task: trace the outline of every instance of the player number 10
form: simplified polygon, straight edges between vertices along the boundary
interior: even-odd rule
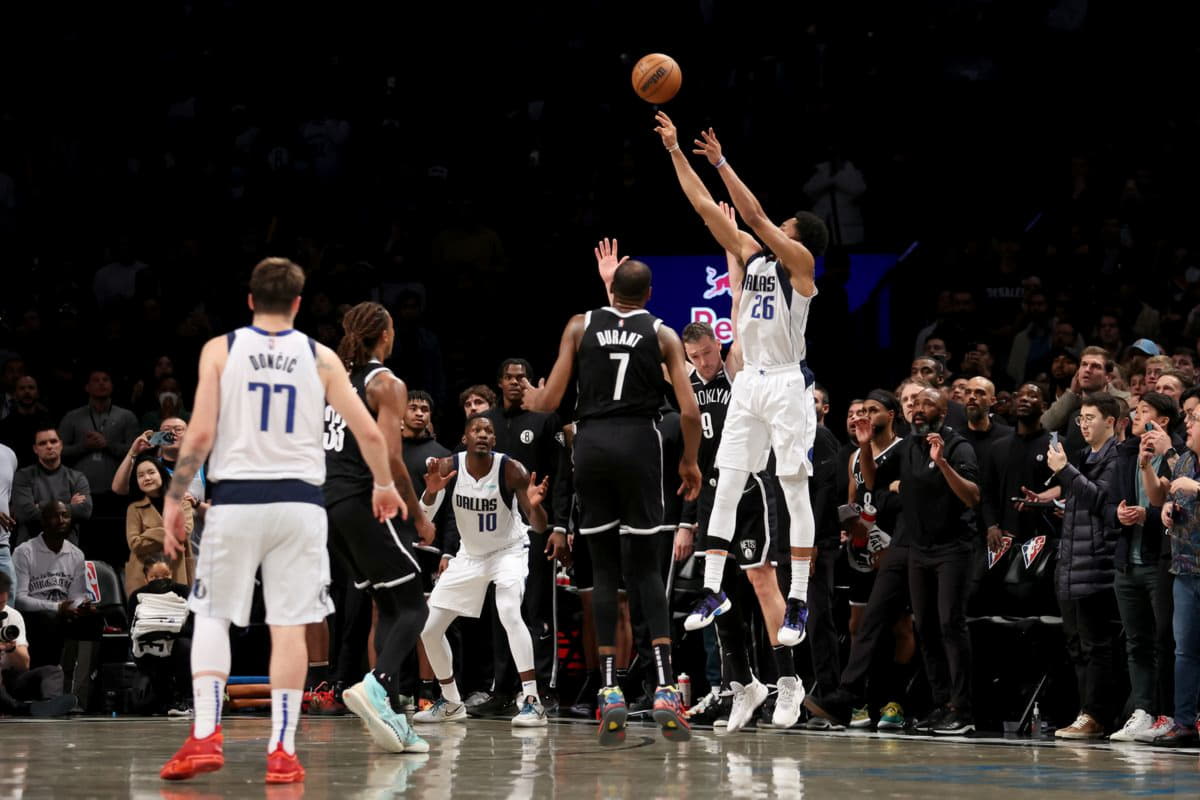
[[[494,532],[497,527],[497,515],[494,511],[489,513],[479,513],[479,529],[481,533],[486,532]]]

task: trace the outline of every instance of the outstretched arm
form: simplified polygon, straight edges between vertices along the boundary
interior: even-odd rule
[[[803,296],[811,296],[815,290],[814,276],[815,264],[813,256],[805,246],[787,235],[768,218],[760,203],[736,174],[722,152],[721,146],[713,130],[709,129],[701,133],[701,138],[694,141],[694,153],[704,155],[718,171],[738,212],[749,227],[771,250],[789,272],[792,285]]]
[[[584,330],[584,315],[579,314],[572,317],[564,329],[558,356],[548,379],[542,379],[536,388],[523,378],[523,407],[527,410],[549,413],[557,410],[565,392],[574,368],[574,361]]]
[[[600,240],[594,251],[600,276],[604,285],[607,299],[612,303],[611,285],[617,269],[623,263],[628,260],[628,256],[618,258],[618,239],[604,239]]]
[[[660,127],[655,128],[669,153],[680,184],[689,201],[702,218],[712,234],[723,249],[737,253],[744,263],[759,248],[751,237],[739,233],[734,222],[721,209],[713,199],[707,188],[691,166],[678,142],[676,127],[668,116],[660,111],[655,115]]]

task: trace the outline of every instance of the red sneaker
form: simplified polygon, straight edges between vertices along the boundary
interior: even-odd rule
[[[296,755],[286,753],[281,744],[276,744],[275,748],[268,756],[266,778],[266,782],[270,784],[297,783],[304,781],[305,772]]]
[[[164,766],[160,772],[160,778],[167,780],[184,780],[194,778],[197,774],[219,770],[224,765],[223,750],[223,738],[221,727],[217,726],[213,734],[198,740],[190,734],[184,744]]]
[[[304,693],[302,709],[304,713],[320,715],[343,715],[347,713],[346,706],[339,700],[335,690],[328,683],[323,682]]]

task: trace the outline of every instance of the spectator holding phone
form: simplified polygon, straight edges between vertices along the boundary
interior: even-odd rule
[[[163,540],[165,533],[162,516],[163,499],[170,482],[170,475],[157,457],[148,454],[138,457],[134,469],[134,478],[142,497],[128,506],[126,521],[126,536],[130,554],[125,570],[125,589],[127,598],[148,583],[143,567],[146,560],[163,553]],[[190,587],[194,575],[195,559],[187,539],[184,543],[185,553],[169,563],[172,581]],[[193,526],[193,501],[186,495],[181,505],[185,530],[190,536]]]
[[[133,440],[125,456],[114,475],[111,488],[114,493],[124,496],[137,493],[137,482],[133,472],[134,462],[141,456],[146,453],[158,458],[168,475],[173,473],[182,442],[188,428],[187,422],[180,417],[168,417],[162,420],[157,433],[151,430],[146,430]],[[187,494],[191,497],[193,508],[198,507],[205,497],[205,472],[202,466],[187,489]]]

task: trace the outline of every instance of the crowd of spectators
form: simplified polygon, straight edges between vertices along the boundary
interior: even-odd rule
[[[1194,112],[1163,101],[1152,87],[1185,65],[1184,31],[1128,9],[1064,0],[1033,10],[986,2],[933,4],[919,13],[878,2],[849,12],[710,0],[681,8],[602,4],[566,16],[535,6],[486,10],[465,29],[445,9],[400,7],[315,20],[297,8],[284,15],[253,3],[196,4],[182,0],[125,10],[83,7],[49,25],[40,6],[4,9],[12,29],[30,31],[0,56],[9,75],[39,52],[57,52],[62,69],[0,97],[0,260],[6,265],[0,315],[0,534],[0,564],[30,631],[51,631],[29,649],[37,665],[63,662],[60,641],[95,640],[101,627],[79,576],[84,556],[124,569],[128,591],[147,580],[162,537],[157,503],[185,431],[198,354],[205,339],[245,322],[244,279],[261,254],[288,254],[310,278],[299,327],[333,346],[347,305],[373,297],[388,306],[396,323],[395,372],[429,397],[428,430],[453,449],[460,426],[458,391],[495,406],[485,380],[507,355],[548,365],[562,320],[576,303],[535,305],[547,294],[597,303],[587,253],[596,237],[618,233],[633,253],[692,252],[706,240],[677,194],[652,132],[650,109],[629,93],[626,71],[641,52],[668,50],[684,65],[684,89],[671,111],[685,128],[713,123],[774,214],[808,206],[829,222],[834,240],[809,329],[813,369],[826,387],[826,423],[854,449],[855,435],[834,422],[863,411],[848,401],[910,375],[941,390],[948,402],[945,421],[972,444],[980,493],[971,567],[1037,538],[1110,541],[1086,580],[1063,578],[1058,590],[1089,735],[1141,710],[1152,718],[1172,710],[1169,663],[1178,644],[1164,564],[1194,571],[1160,508],[1185,509],[1160,433],[1189,465],[1186,420],[1200,337],[1200,272],[1187,210],[1196,173]],[[851,314],[843,256],[860,251],[907,253],[881,290]],[[1059,471],[1065,517],[1011,504],[1027,487],[1047,499],[1049,431],[1056,431],[1073,466]],[[431,30],[457,30],[455,53],[432,78],[419,45]],[[1127,649],[1134,704],[1116,695],[1111,651]],[[183,34],[144,39],[129,15],[145,13]],[[205,485],[189,486],[195,540],[202,541]],[[261,42],[283,39],[307,56],[283,62]],[[1145,30],[1156,31],[1139,57],[1112,60]],[[1102,625],[1116,618],[1093,598],[1116,593],[1123,629]],[[188,562],[153,567],[186,587]],[[1108,485],[1109,509],[1077,481]],[[1167,484],[1167,500],[1139,464],[1146,460]],[[1010,612],[1029,613],[1036,601],[1012,595]],[[1142,460],[1139,440],[1155,443],[1154,456]]]

